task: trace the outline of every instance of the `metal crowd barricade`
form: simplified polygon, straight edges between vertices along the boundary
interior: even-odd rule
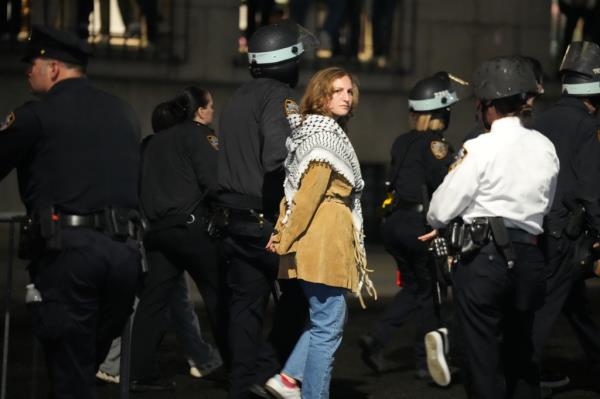
[[[0,399],[6,399],[7,376],[9,344],[10,314],[12,287],[12,272],[14,256],[15,238],[15,225],[24,220],[25,214],[18,212],[0,212],[0,223],[8,223],[9,228],[8,235],[8,249],[7,258],[5,298],[4,321],[3,347],[2,352],[2,365],[0,393]]]

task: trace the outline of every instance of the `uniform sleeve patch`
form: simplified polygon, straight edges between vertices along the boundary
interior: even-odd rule
[[[286,99],[284,103],[284,107],[286,115],[297,114],[301,113],[300,112],[300,108],[294,99]]]
[[[219,144],[218,137],[214,135],[207,135],[206,138],[209,143],[214,149],[218,151],[219,149]]]
[[[461,149],[456,153],[454,161],[449,167],[449,171],[451,171],[457,167],[464,159],[467,155],[467,150],[465,147],[461,147]]]
[[[444,141],[433,140],[430,144],[430,148],[432,153],[436,159],[440,160],[446,157],[448,154],[449,147],[447,143],[443,142]]]
[[[16,118],[14,112],[10,112],[5,119],[5,121],[0,124],[0,132],[6,130],[15,122]]]

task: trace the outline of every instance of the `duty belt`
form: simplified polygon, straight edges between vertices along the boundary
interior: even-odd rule
[[[400,209],[404,210],[413,211],[421,213],[423,212],[424,208],[423,204],[405,200],[398,198],[396,200],[394,205],[396,209]]]
[[[520,243],[534,245],[538,245],[538,236],[529,233],[523,230],[515,228],[507,228],[509,238],[512,242],[516,243]]]
[[[102,213],[98,213],[87,215],[65,214],[62,213],[56,216],[57,220],[61,226],[66,227],[87,227],[99,230],[103,230],[107,228],[107,223],[104,212],[100,212]]]

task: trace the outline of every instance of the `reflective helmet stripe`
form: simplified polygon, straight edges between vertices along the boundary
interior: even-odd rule
[[[260,65],[263,64],[269,64],[276,63],[288,60],[297,57],[304,52],[304,48],[303,43],[300,42],[288,47],[276,50],[265,52],[260,52],[248,53],[248,59],[250,64],[255,63]]]
[[[409,108],[415,111],[429,111],[447,107],[459,101],[459,99],[456,92],[448,92],[441,96],[437,96],[434,98],[421,100],[409,99]]]
[[[562,92],[567,94],[574,95],[591,95],[600,94],[600,82],[585,82],[587,83],[565,84],[562,85]]]

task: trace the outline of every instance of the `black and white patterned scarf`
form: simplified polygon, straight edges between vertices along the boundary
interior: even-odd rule
[[[356,256],[359,274],[359,283],[358,292],[361,304],[365,305],[360,294],[363,286],[371,296],[377,297],[376,291],[367,273],[371,271],[367,269],[366,255],[364,245],[364,239],[362,209],[360,201],[364,186],[359,162],[354,149],[347,135],[337,122],[332,118],[327,116],[314,114],[303,116],[299,114],[288,115],[288,121],[292,129],[292,135],[287,139],[286,144],[288,155],[284,163],[286,175],[284,186],[287,205],[286,215],[283,220],[284,225],[289,215],[293,210],[293,199],[299,188],[301,179],[311,162],[325,162],[346,179],[352,187],[351,201],[350,206],[353,222],[355,236]]]

